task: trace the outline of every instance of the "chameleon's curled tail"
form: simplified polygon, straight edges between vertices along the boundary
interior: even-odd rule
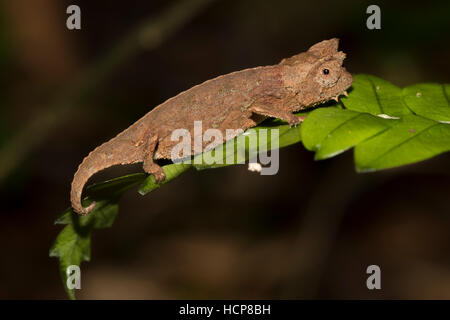
[[[130,149],[123,146],[125,145],[116,139],[114,139],[100,146],[93,151],[83,160],[75,174],[72,182],[70,198],[72,207],[75,212],[81,215],[85,215],[91,212],[95,206],[95,202],[92,202],[88,207],[83,207],[82,202],[82,194],[85,185],[91,176],[102,170],[116,165],[134,163],[135,155]]]
[[[87,156],[82,162],[79,166],[74,176],[71,187],[71,195],[70,193],[71,203],[72,207],[75,212],[81,215],[85,215],[91,212],[95,207],[96,203],[92,202],[89,206],[83,208],[82,201],[82,196],[83,190],[85,185],[92,175],[101,170],[114,165],[109,163],[105,164],[104,163],[101,167],[97,166],[101,163],[101,157],[99,160],[98,150],[96,149]]]
[[[83,207],[82,202],[82,194],[84,186],[91,176],[89,173],[87,162],[91,162],[89,158],[91,154],[86,158],[85,158],[78,168],[74,176],[71,187],[71,195],[70,193],[71,203],[72,207],[75,212],[82,215],[85,215],[91,212],[94,208],[97,203],[93,202],[87,207]]]

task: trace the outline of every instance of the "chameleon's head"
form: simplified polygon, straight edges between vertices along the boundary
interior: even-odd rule
[[[294,111],[310,106],[322,103],[332,99],[336,100],[341,94],[346,94],[346,90],[351,86],[353,79],[351,75],[342,65],[346,56],[343,52],[338,50],[339,39],[336,38],[323,41],[312,46],[308,51],[284,60],[281,63],[284,70],[283,74],[285,87],[295,93],[299,105]]]

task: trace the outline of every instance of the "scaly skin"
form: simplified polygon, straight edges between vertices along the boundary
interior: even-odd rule
[[[332,39],[323,41],[311,47],[308,51],[283,60],[277,65],[253,68],[232,73],[212,79],[183,92],[159,105],[135,123],[114,138],[98,147],[87,156],[80,165],[73,179],[71,191],[71,201],[74,211],[80,214],[87,214],[93,210],[95,203],[83,208],[81,202],[83,189],[89,178],[96,173],[111,166],[143,162],[144,171],[155,176],[157,182],[163,181],[165,177],[162,169],[153,159],[171,159],[171,149],[180,142],[170,140],[173,130],[182,128],[189,130],[191,137],[191,155],[195,155],[194,146],[194,121],[201,120],[203,132],[209,128],[219,129],[225,138],[225,129],[247,129],[255,126],[268,117],[275,117],[285,120],[292,126],[301,122],[302,118],[295,116],[294,112],[337,98],[352,84],[352,76],[342,66],[345,54],[337,51],[339,39]],[[209,141],[203,141],[203,148],[209,145]],[[235,137],[227,136],[228,140]],[[217,145],[224,142],[217,141]]]

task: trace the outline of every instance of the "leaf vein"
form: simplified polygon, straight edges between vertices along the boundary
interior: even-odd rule
[[[370,83],[375,94],[376,100],[380,110],[381,115],[382,114],[384,114],[384,111],[380,101],[380,99],[376,89],[376,87],[371,78],[369,77],[368,79]]]
[[[411,140],[418,137],[418,136],[435,126],[440,125],[440,123],[435,123],[425,128],[418,132],[413,136],[408,138],[400,143],[390,148],[383,153],[372,161],[371,162],[377,161],[384,157],[385,156],[390,152],[395,149],[398,148],[406,143]]]
[[[441,85],[443,92],[443,94],[446,100],[448,105],[450,106],[450,100],[445,89],[445,85],[443,84]]]
[[[338,130],[340,128],[350,121],[351,121],[361,116],[364,113],[360,113],[355,116],[346,120],[340,124],[332,130],[329,132],[328,136],[332,134]]]

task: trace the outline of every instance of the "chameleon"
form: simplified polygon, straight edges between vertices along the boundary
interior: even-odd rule
[[[171,159],[171,149],[179,142],[171,140],[171,133],[178,128],[189,130],[194,141],[194,121],[202,121],[203,130],[214,128],[224,133],[226,129],[247,129],[255,126],[269,117],[278,118],[285,121],[293,127],[305,119],[293,113],[335,99],[337,102],[340,95],[347,95],[347,89],[352,85],[353,79],[350,73],[342,66],[346,54],[338,50],[339,39],[335,38],[317,43],[304,52],[285,59],[275,65],[263,66],[241,70],[217,77],[195,86],[167,100],[150,111],[139,120],[110,140],[94,149],[81,163],[73,178],[70,197],[73,211],[84,216],[94,209],[95,202],[84,208],[81,201],[83,189],[88,180],[96,173],[111,166],[143,163],[143,171],[154,176],[156,182],[164,182],[165,176],[163,168],[157,164],[158,159]],[[234,137],[223,134],[223,143]],[[191,156],[195,155],[194,144],[192,143]]]

